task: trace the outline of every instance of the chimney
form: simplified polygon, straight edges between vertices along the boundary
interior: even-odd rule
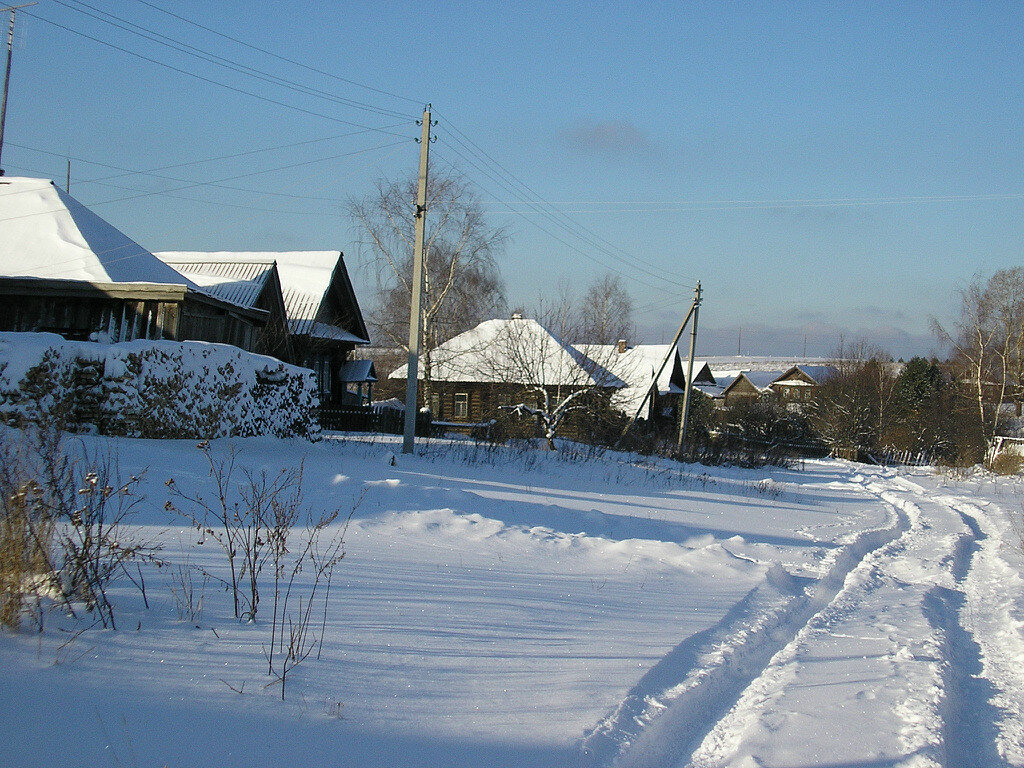
[[[520,313],[516,312],[511,315],[511,319],[514,320],[522,320],[524,316]]]
[[[619,339],[617,343],[617,351],[621,354],[627,352],[627,343],[625,339]]]

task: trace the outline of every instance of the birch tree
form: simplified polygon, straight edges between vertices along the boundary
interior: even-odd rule
[[[549,315],[540,321],[516,316],[504,324],[484,359],[491,378],[520,386],[521,396],[502,408],[514,414],[535,419],[549,449],[556,450],[555,440],[570,414],[587,413],[592,417],[610,404],[609,400],[623,384],[601,361],[595,360],[566,341],[549,327],[554,319]]]
[[[978,421],[987,439],[997,434],[1002,422],[1001,404],[1010,396],[1016,403],[1019,411],[1022,395],[1021,381],[1024,376],[1024,267],[997,271],[984,285],[977,277],[960,293],[961,312],[951,332],[933,320],[933,328],[936,334],[954,350],[954,362],[969,383]]]
[[[424,257],[423,313],[420,342],[423,391],[429,403],[432,374],[432,351],[442,342],[504,311],[504,291],[496,260],[507,239],[506,231],[488,222],[481,205],[466,180],[458,176],[440,174],[429,177]],[[378,341],[408,350],[414,234],[414,220],[417,179],[413,177],[398,181],[378,180],[374,191],[364,198],[349,200],[348,210],[358,229],[360,240],[370,253],[377,284],[377,301],[369,319]]]

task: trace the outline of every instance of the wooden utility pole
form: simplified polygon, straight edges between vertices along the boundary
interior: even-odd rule
[[[428,103],[423,113],[418,185],[415,215],[415,227],[408,352],[403,453],[410,454],[414,452],[416,422],[418,409],[418,367],[421,343],[421,328],[422,318],[421,301],[423,284],[424,262],[425,219],[427,211],[428,156],[429,152],[431,121],[431,108]]]
[[[676,346],[691,318],[695,310],[695,305],[691,304],[691,307],[680,325],[658,370],[655,374],[651,385],[636,411],[626,426],[616,443],[617,447],[638,419],[648,401],[657,390],[658,382],[664,369],[673,355],[676,354]]]
[[[0,104],[0,176],[3,176],[2,161],[2,156],[4,133],[8,100],[9,84],[11,73],[16,10],[38,4],[33,2],[26,4],[4,8],[0,11],[10,11],[10,18],[7,45],[7,52],[3,95]]]
[[[686,445],[686,436],[689,418],[689,408],[691,399],[693,371],[696,343],[699,310],[702,290],[699,280],[695,289],[695,296],[693,302],[693,324],[691,328],[691,336],[686,380],[677,447],[677,452],[681,457]]]

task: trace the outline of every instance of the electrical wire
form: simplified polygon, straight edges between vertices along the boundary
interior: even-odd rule
[[[570,244],[545,228],[532,222],[548,235],[598,264],[647,287],[656,287],[637,277],[636,270],[652,278],[681,287],[688,287],[666,277],[663,273],[648,269],[649,263],[619,251],[605,239],[581,225],[539,198],[531,189],[455,126],[446,121],[455,132],[454,138],[462,147],[465,153],[452,146],[452,151],[489,178],[520,197],[520,202],[555,226],[616,262],[624,262],[632,270],[623,271]],[[323,92],[238,63],[159,33],[98,9],[78,0],[72,1],[103,16],[98,16],[59,0],[54,0],[60,5],[128,32],[216,65],[310,95],[319,95],[344,103]],[[35,18],[114,49],[198,79],[273,103],[329,119],[337,119],[238,88],[165,63],[30,13]],[[151,194],[164,194],[201,185],[189,184],[167,191],[148,193],[96,203],[100,205],[124,201]],[[388,114],[371,105],[353,103],[348,105]],[[146,2],[142,3],[182,20],[188,21]],[[339,121],[369,130],[382,130],[344,121]],[[220,182],[206,182],[201,186],[215,186]],[[476,155],[478,162],[471,159],[468,154]],[[489,165],[493,171],[486,171],[484,165]],[[241,44],[248,45],[236,39],[230,38]]]
[[[504,183],[492,173],[486,174],[493,181],[500,183],[515,194],[533,196],[537,201],[526,201],[532,210],[593,249],[602,253],[614,261],[626,261],[630,267],[658,280],[679,286],[683,284],[666,277],[662,273],[648,269],[644,262],[638,258],[625,256],[622,252],[616,252],[608,241],[548,206],[536,196],[530,188],[509,172],[489,154],[452,124],[452,127],[457,134],[455,138],[467,152],[476,154],[483,162],[488,163],[505,179]],[[227,66],[234,71],[253,76],[259,76],[267,74],[254,69],[201,50],[130,22],[103,11],[98,12],[115,20],[116,22],[88,13],[59,0],[54,0],[61,5],[124,30],[165,45],[180,52],[189,53],[189,49],[199,52],[199,58],[215,64],[226,62],[221,66]],[[202,76],[194,72],[183,70],[93,37],[77,30],[73,30],[37,16],[47,22],[105,45],[190,76],[248,94],[260,98],[267,98]],[[623,271],[611,266],[615,272],[649,287],[655,287],[637,278],[633,271]],[[276,76],[270,76],[272,83],[287,84],[283,79]],[[452,147],[453,151],[468,162],[469,157]],[[88,4],[75,0],[80,6],[99,11]],[[270,98],[271,102],[294,108],[294,105],[288,105]],[[608,269],[608,263],[589,257]],[[470,161],[479,171],[484,172],[479,163]],[[575,249],[579,254],[588,255],[586,251]],[[305,94],[310,92],[303,86],[299,86]],[[552,232],[541,228],[551,237]],[[136,29],[143,30],[140,34]]]
[[[77,181],[77,184],[97,184],[115,187],[118,186],[107,183],[111,180],[123,178],[127,176],[145,176],[178,183],[190,183],[188,180],[144,170],[135,170],[115,165],[89,160],[85,158],[71,156],[67,154],[44,150],[21,144],[10,142],[10,146],[34,152],[98,166],[123,172],[118,174],[94,179],[84,179]],[[344,200],[329,197],[304,195],[261,189],[254,189],[223,184],[216,182],[195,182],[204,186],[259,195],[282,197],[292,199],[338,203]],[[170,167],[179,167],[196,163],[175,164]],[[398,142],[395,146],[406,143]],[[197,163],[205,161],[194,161]]]
[[[145,27],[79,0],[71,0],[72,4],[63,0],[50,0],[52,2],[96,20],[184,54],[230,70],[245,75],[308,95],[316,96],[337,103],[393,118],[397,117],[413,119],[411,115],[394,110],[338,96],[322,90],[305,85],[230,59],[151,29]]]
[[[188,18],[174,13],[146,0],[136,0],[136,2],[188,24],[255,51],[315,73],[373,92],[422,106],[424,102],[361,83],[280,55],[273,52],[198,23]]]
[[[38,15],[22,10],[23,14],[65,31],[134,57],[187,76],[222,88],[304,114],[342,124],[394,136],[404,136],[404,135],[373,126],[369,126],[308,109],[225,83],[138,53]]]
[[[366,153],[371,151],[407,145],[411,140],[407,139],[400,142],[393,142],[337,155],[330,157],[288,164],[274,168],[257,170],[222,178],[213,182],[202,182],[188,183],[171,189],[142,192],[133,195],[92,203],[90,207],[105,205],[148,197],[156,195],[163,195],[241,178],[245,178],[265,173],[271,173],[294,168]],[[0,222],[9,221],[57,212],[55,210],[48,210],[14,216],[0,217]],[[0,198],[14,194],[19,194],[33,190],[20,191],[0,193]]]
[[[549,203],[555,205],[593,206],[591,208],[563,211],[581,213],[627,213],[692,212],[827,207],[840,207],[970,202],[985,202],[1024,199],[1024,193],[993,193],[995,194],[918,196],[861,198],[814,198],[802,199],[711,201],[565,201]],[[523,205],[522,200],[510,201],[488,201],[493,206],[510,206]],[[610,208],[596,207],[609,205],[632,206],[628,208]]]
[[[638,277],[634,271],[625,271],[614,264],[599,258],[592,253],[573,244],[536,221],[530,219],[521,212],[516,212],[545,234],[584,258],[594,263],[644,287],[659,290],[663,289]],[[473,167],[492,181],[510,191],[509,183],[496,175],[454,147],[449,144],[449,149],[467,164]],[[563,229],[567,229],[563,223],[542,208],[540,203],[528,203],[532,210],[552,224]],[[639,271],[670,284],[680,287],[691,287],[669,279],[658,273],[639,267],[634,267]],[[593,244],[592,240],[588,241],[585,235],[581,235],[576,231],[568,228],[568,234],[576,237],[585,243]],[[595,248],[598,252],[603,252],[607,249]]]
[[[633,269],[666,283],[681,287],[691,287],[666,277],[657,266],[634,255],[629,255],[606,240],[548,204],[527,185],[519,179],[454,125],[451,120],[445,120],[446,124],[452,131],[453,138],[469,153],[474,155],[508,182],[501,185],[518,197],[521,203],[579,240],[616,261],[624,262]],[[615,269],[617,273],[622,274],[637,282],[653,287],[637,279],[635,275]],[[496,181],[494,174],[487,174],[492,181]],[[478,170],[482,170],[479,164],[472,163]],[[468,161],[464,154],[458,154]]]

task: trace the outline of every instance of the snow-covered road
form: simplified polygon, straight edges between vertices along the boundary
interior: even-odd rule
[[[1020,613],[1022,594],[1020,572],[1006,560],[1019,561],[1020,539],[1005,511],[992,501],[941,489],[937,476],[916,472],[912,480],[891,470],[866,469],[853,479],[895,512],[894,526],[877,531],[868,546],[853,543],[842,583],[834,592],[827,584],[836,572],[809,588],[806,605],[790,613],[766,645],[777,652],[762,666],[767,650],[736,650],[745,663],[723,682],[700,670],[710,691],[678,698],[613,763],[623,766],[693,766],[701,768],[779,768],[797,766],[1024,766],[1024,638]],[[694,708],[706,706],[702,718]]]

